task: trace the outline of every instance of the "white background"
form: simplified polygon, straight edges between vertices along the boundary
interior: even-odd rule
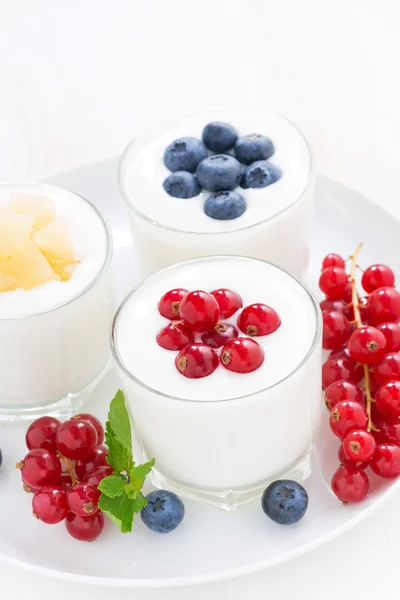
[[[0,0],[0,179],[30,178],[38,179],[87,163],[118,155],[132,135],[155,118],[184,108],[209,104],[263,104],[279,110],[298,123],[314,146],[318,170],[371,196],[394,214],[400,217],[400,8],[397,0],[146,0]],[[112,596],[113,600],[138,597],[144,600],[178,600],[295,597],[299,600],[363,598],[393,598],[398,577],[400,523],[398,494],[374,517],[327,546],[283,566],[234,581],[178,590],[140,591],[99,589],[54,581],[0,565],[0,596],[12,600],[22,598],[103,600]]]

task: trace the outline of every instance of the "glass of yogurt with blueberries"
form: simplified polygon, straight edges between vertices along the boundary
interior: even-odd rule
[[[132,413],[135,430],[146,457],[156,457],[154,484],[231,510],[259,496],[269,482],[279,478],[302,479],[310,473],[309,454],[318,427],[321,411],[321,319],[317,302],[307,288],[296,278],[280,268],[264,261],[236,256],[217,256],[188,260],[166,268],[145,280],[129,294],[118,310],[113,323],[111,345],[121,384]]]
[[[101,214],[87,200],[67,190],[39,183],[9,183],[0,186],[0,420],[12,420],[56,412],[66,415],[73,412],[85,399],[103,372],[109,360],[109,330],[113,313],[113,287],[111,267],[112,247],[111,233]]]
[[[195,111],[160,121],[132,140],[121,159],[119,176],[122,195],[127,207],[137,253],[139,257],[143,275],[147,276],[166,266],[185,259],[221,254],[243,255],[270,261],[301,277],[308,265],[310,232],[312,223],[314,179],[314,166],[309,146],[300,131],[287,119],[269,110],[226,107]]]

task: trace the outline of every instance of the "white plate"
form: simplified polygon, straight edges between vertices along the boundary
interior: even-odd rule
[[[73,581],[111,586],[145,588],[189,585],[231,578],[266,568],[288,560],[319,546],[352,527],[380,507],[399,486],[400,482],[382,484],[360,505],[343,507],[331,493],[329,483],[337,463],[336,456],[338,441],[326,429],[327,414],[314,452],[312,477],[305,483],[310,499],[309,509],[304,519],[295,525],[286,527],[278,526],[265,517],[258,503],[245,507],[234,513],[187,501],[185,522],[174,532],[165,536],[155,534],[146,529],[139,517],[131,535],[121,535],[109,521],[102,536],[94,543],[89,545],[77,542],[68,536],[63,525],[46,526],[31,517],[31,496],[23,493],[14,464],[25,455],[24,438],[25,425],[7,426],[0,430],[0,442],[4,457],[0,475],[0,559],[7,563],[20,566],[35,572]],[[359,241],[367,243],[359,261],[365,265],[375,262],[387,262],[393,266],[393,257],[399,256],[400,227],[398,223],[371,201],[355,192],[320,176],[317,182],[317,225],[312,248],[312,262],[309,277],[315,288],[321,258],[330,250],[349,255]],[[129,231],[117,185],[115,161],[90,166],[55,177],[52,182],[83,194],[100,208],[109,220],[114,233],[117,294],[120,301],[137,279]],[[118,385],[111,370],[84,409],[105,419],[108,403]]]

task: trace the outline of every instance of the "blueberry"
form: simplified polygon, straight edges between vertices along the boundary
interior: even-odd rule
[[[274,146],[272,142],[268,137],[257,134],[250,134],[239,138],[238,138],[235,144],[235,155],[239,162],[243,163],[248,165],[256,161],[269,159],[274,153]]]
[[[263,493],[262,500],[262,507],[265,514],[277,523],[285,525],[294,523],[300,520],[304,515],[308,506],[308,495],[305,489],[297,482],[290,480],[279,480],[270,484]]]
[[[237,192],[233,191],[221,191],[212,195],[205,201],[204,208],[206,215],[212,218],[220,220],[232,220],[241,216],[245,211],[247,207],[245,199]]]
[[[182,521],[184,517],[185,511],[184,505],[178,496],[172,492],[164,490],[154,490],[146,496],[148,502],[147,506],[141,510],[141,517],[146,526],[153,531],[160,533],[168,533],[174,530]]]
[[[164,189],[170,196],[178,198],[190,198],[198,195],[202,191],[195,175],[186,171],[178,171],[171,174],[164,180],[163,185]]]
[[[253,163],[245,168],[241,181],[241,188],[261,188],[266,187],[274,183],[280,179],[282,175],[281,171],[275,164],[260,160]]]
[[[202,187],[209,191],[214,192],[225,190],[232,190],[239,185],[242,175],[241,165],[233,156],[224,154],[217,154],[204,159],[199,165],[196,172],[199,183]]]
[[[187,171],[194,173],[197,167],[202,160],[207,157],[208,153],[206,148],[202,142],[199,139],[190,137],[184,137],[176,140],[169,145],[165,151],[164,156],[164,163],[169,170],[173,172],[180,171]]]
[[[207,148],[212,151],[218,153],[223,153],[233,148],[238,136],[237,132],[231,124],[223,122],[214,122],[207,124],[203,130],[202,139]]]

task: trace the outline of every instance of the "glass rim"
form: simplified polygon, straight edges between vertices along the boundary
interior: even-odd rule
[[[220,106],[212,105],[205,109],[194,109],[161,118],[157,120],[147,127],[139,132],[138,135],[132,138],[121,155],[118,166],[118,182],[122,198],[126,207],[142,220],[154,226],[164,230],[185,235],[194,235],[203,237],[227,235],[233,234],[242,231],[246,231],[255,228],[272,221],[278,218],[287,211],[297,206],[297,205],[308,191],[312,184],[315,177],[315,161],[312,149],[308,141],[296,124],[285,116],[278,112],[259,105],[251,107],[229,106]],[[227,231],[202,232],[194,231],[188,231],[177,228],[167,226],[151,218],[136,207],[130,200],[131,196],[128,192],[124,182],[124,174],[127,169],[128,160],[128,156],[131,150],[138,142],[142,137],[154,127],[166,121],[175,119],[179,117],[183,118],[196,115],[209,110],[220,110],[221,112],[241,109],[266,111],[280,117],[294,127],[305,143],[309,156],[310,161],[307,180],[303,188],[292,203],[273,215],[256,223],[242,227]]]
[[[281,384],[291,377],[305,365],[313,354],[317,347],[322,334],[322,318],[319,304],[316,298],[309,288],[297,277],[281,267],[271,262],[247,256],[221,255],[201,257],[180,261],[160,270],[143,280],[133,288],[123,300],[119,306],[115,314],[112,322],[109,341],[112,355],[117,365],[127,377],[141,388],[154,394],[159,397],[180,402],[187,402],[199,404],[217,404],[227,402],[231,402],[253,397],[261,393],[268,391]],[[177,266],[194,264],[200,261],[211,261],[220,259],[241,260],[246,260],[255,261],[269,265],[284,273],[297,282],[306,293],[314,308],[315,322],[315,330],[313,339],[310,347],[302,360],[293,370],[280,380],[267,387],[248,394],[234,397],[217,400],[199,400],[182,398],[164,393],[151,387],[143,382],[133,374],[124,362],[117,348],[116,337],[116,332],[119,318],[123,310],[131,298],[148,282],[173,269]]]
[[[106,249],[104,261],[96,275],[86,286],[75,295],[65,301],[45,310],[26,315],[10,317],[2,317],[0,314],[0,322],[14,321],[28,319],[37,318],[41,316],[55,311],[68,305],[82,297],[94,288],[99,282],[107,270],[111,263],[113,252],[113,245],[111,229],[107,221],[97,207],[90,201],[82,195],[68,189],[43,182],[24,180],[16,181],[4,181],[0,183],[0,189],[9,186],[29,186],[39,188],[49,188],[55,190],[69,193],[79,198],[92,209],[99,219],[103,227],[106,238]]]

